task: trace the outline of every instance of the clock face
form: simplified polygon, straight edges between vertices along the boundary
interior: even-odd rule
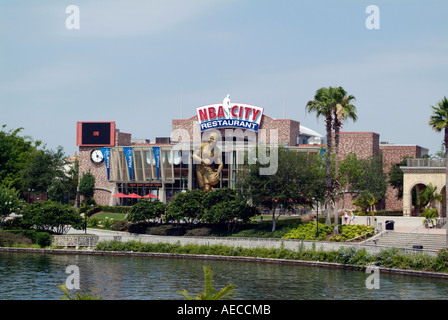
[[[101,150],[97,149],[93,150],[92,149],[91,156],[91,161],[96,164],[99,164],[103,162],[104,158],[102,153]]]

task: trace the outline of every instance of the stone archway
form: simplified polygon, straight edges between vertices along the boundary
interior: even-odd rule
[[[412,194],[413,190],[419,191],[423,190],[422,186],[426,186],[430,184],[436,186],[438,191],[444,195],[444,201],[446,201],[445,196],[444,188],[446,180],[445,177],[445,167],[418,167],[404,166],[399,168],[401,168],[403,172],[403,216],[414,216],[419,214],[414,210],[412,198]]]
[[[419,216],[422,212],[422,207],[419,205],[417,203],[419,196],[420,192],[421,192],[427,187],[426,184],[420,182],[415,184],[411,187],[411,216]]]

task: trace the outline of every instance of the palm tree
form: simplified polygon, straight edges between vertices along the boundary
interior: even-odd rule
[[[325,202],[328,209],[332,201],[333,195],[335,196],[334,200],[335,224],[335,233],[338,233],[337,221],[338,215],[339,187],[340,187],[338,175],[339,159],[338,160],[339,150],[339,134],[343,121],[349,119],[357,120],[356,107],[350,103],[356,98],[351,95],[347,95],[347,92],[341,87],[328,87],[317,90],[313,100],[309,101],[306,106],[308,112],[315,112],[318,118],[322,116],[325,118],[326,126],[327,148],[326,171],[326,198]],[[334,137],[335,147],[335,175],[334,182],[331,176],[332,133],[333,128],[335,131]],[[328,210],[326,224],[330,226],[330,210]]]
[[[327,209],[327,214],[326,225],[331,225],[330,214],[331,213],[329,209],[331,205],[332,201],[332,185],[333,183],[331,175],[331,160],[332,142],[331,135],[332,131],[333,113],[333,104],[331,100],[332,92],[332,88],[326,88],[324,87],[317,90],[314,97],[314,100],[310,100],[306,105],[306,109],[308,113],[315,112],[317,118],[321,117],[325,117],[326,129],[327,150],[326,155],[326,182],[325,201],[325,205]]]
[[[430,118],[429,123],[433,130],[439,132],[444,131],[444,142],[445,150],[448,150],[448,101],[446,96],[441,100],[439,101],[437,106],[431,106],[433,113]],[[445,156],[446,178],[446,186],[448,186],[448,152]],[[446,201],[445,216],[448,211],[448,201]],[[445,196],[448,200],[448,187],[445,188],[446,192]]]
[[[234,284],[230,284],[217,293],[213,287],[213,273],[211,268],[207,266],[203,266],[205,282],[205,288],[204,292],[199,292],[196,297],[193,297],[188,294],[187,290],[177,291],[182,295],[188,300],[219,300],[228,298],[230,296],[234,296],[235,294],[234,288]]]
[[[335,221],[334,232],[336,236],[338,233],[338,216],[339,192],[340,186],[338,172],[339,174],[339,140],[340,130],[342,126],[344,120],[352,119],[353,121],[357,121],[356,107],[350,103],[355,100],[355,97],[351,95],[347,95],[347,92],[341,87],[336,87],[333,92],[333,103],[337,103],[333,109],[333,122],[335,145],[335,170],[334,185]]]

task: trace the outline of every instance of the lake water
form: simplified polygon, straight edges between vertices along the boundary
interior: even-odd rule
[[[203,265],[211,266],[214,274],[214,287],[220,289],[233,282],[236,287],[236,299],[266,300],[333,299],[382,299],[387,300],[410,299],[446,299],[448,295],[448,280],[388,274],[384,273],[379,274],[380,289],[367,289],[365,280],[370,276],[362,271],[332,269],[301,266],[205,260],[159,258],[75,255],[62,255],[0,252],[0,300],[59,300],[64,293],[57,287],[65,283],[68,276],[65,269],[71,265],[76,265],[80,272],[80,290],[90,291],[106,300],[130,299],[135,300],[184,299],[177,291],[185,289],[193,295],[203,290]],[[70,290],[73,294],[80,291]]]

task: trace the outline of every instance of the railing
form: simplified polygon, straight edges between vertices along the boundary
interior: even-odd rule
[[[364,241],[365,240],[367,239],[367,235],[372,233],[372,231],[368,232],[367,232],[356,237],[345,241],[346,242],[354,241],[354,240],[364,237]],[[373,236],[376,234],[371,235]]]
[[[445,160],[436,159],[424,158],[410,158],[412,159],[407,159],[407,166],[410,167],[445,167]]]

